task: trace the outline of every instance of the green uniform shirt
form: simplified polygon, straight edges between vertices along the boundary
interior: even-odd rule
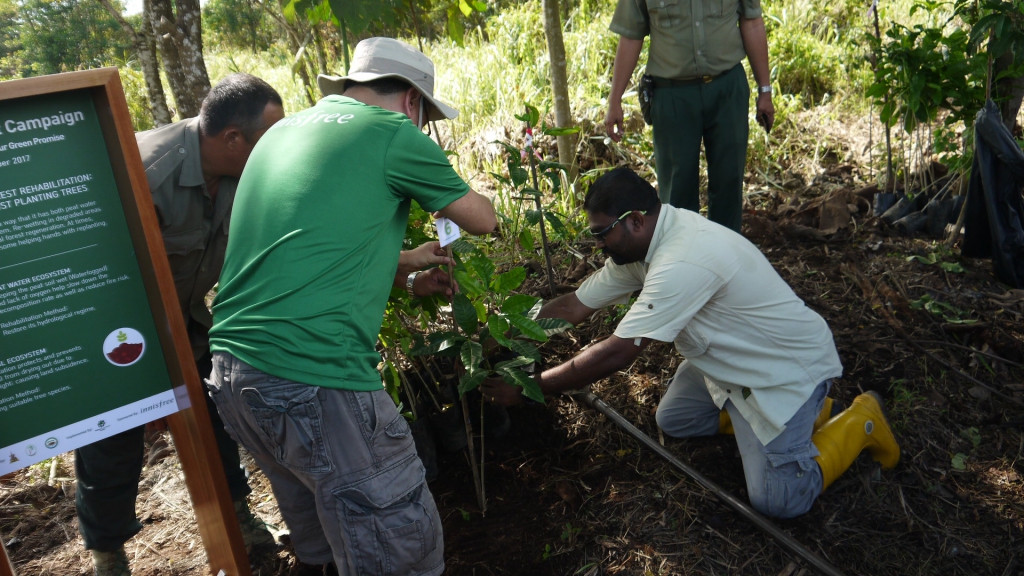
[[[646,73],[659,77],[673,79],[690,79],[706,75],[718,75],[732,68],[746,56],[738,26],[739,17],[756,18],[762,15],[760,0],[619,0],[610,27],[610,31],[627,38],[641,41],[646,35],[651,37]]]
[[[316,106],[277,122],[261,139],[250,156],[236,193],[231,235],[213,311],[214,325],[210,333],[212,350],[227,352],[268,374],[306,384],[361,391],[381,389],[376,344],[390,288],[394,280],[411,198],[428,211],[440,210],[470,190],[455,172],[441,149],[402,115],[335,94],[322,99]]]
[[[204,181],[200,156],[199,123],[196,117],[140,133],[136,137],[156,211],[180,306],[196,360],[208,352],[207,331],[212,325],[212,318],[205,301],[206,295],[217,282],[224,259],[231,208],[238,180],[227,177],[221,177],[215,201],[211,198]]]

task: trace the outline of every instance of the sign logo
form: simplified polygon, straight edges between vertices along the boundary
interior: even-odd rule
[[[97,426],[100,431],[104,430],[107,426],[105,420],[102,420],[98,421]]]
[[[46,439],[44,445],[47,449],[51,449],[55,448],[58,444],[58,440],[54,437],[51,437]]]
[[[145,350],[145,340],[140,332],[132,328],[124,327],[113,331],[105,338],[102,348],[106,359],[112,364],[120,367],[129,366],[135,363],[142,357]]]
[[[37,451],[37,448],[33,445],[28,445],[25,450],[26,454],[31,457],[36,455]]]

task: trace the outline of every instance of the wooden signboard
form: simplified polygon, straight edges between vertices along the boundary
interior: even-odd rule
[[[108,68],[0,83],[0,475],[166,416],[171,430],[212,572],[243,576],[251,573],[206,408],[205,393],[197,373],[117,69]],[[13,571],[0,537],[0,576],[13,576]]]

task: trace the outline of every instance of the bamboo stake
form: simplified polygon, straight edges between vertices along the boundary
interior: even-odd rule
[[[468,401],[465,394],[459,393],[464,424],[467,436],[467,448],[475,489],[482,515],[486,515],[486,503],[484,497],[482,472],[477,462],[470,418]],[[456,331],[461,329],[455,319],[454,306],[454,284],[452,264],[449,264],[447,268],[449,280],[449,286],[453,288],[453,295],[449,299],[452,306],[452,321]],[[445,248],[450,262],[455,262],[450,244]],[[458,364],[456,362],[455,371],[456,383],[458,380]]]
[[[542,251],[545,259],[547,280],[551,299],[557,297],[556,285],[554,280],[552,264],[548,244],[544,216],[543,207],[540,196],[539,184],[535,159],[533,155],[534,149],[531,141],[529,146],[526,148],[530,166],[533,184],[537,194],[534,198],[539,215],[539,220],[542,242]]]

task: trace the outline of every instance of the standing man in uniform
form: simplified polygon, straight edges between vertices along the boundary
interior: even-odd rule
[[[651,109],[656,167],[661,200],[674,206],[700,212],[699,171],[700,148],[703,140],[708,172],[708,219],[740,232],[748,129],[749,89],[741,60],[747,56],[757,85],[756,119],[769,132],[774,121],[766,34],[759,0],[619,0],[609,29],[620,36],[614,66],[605,127],[612,140],[620,141],[624,129],[621,99],[638,61],[645,36],[651,36],[646,73],[654,80]]]
[[[204,298],[218,281],[227,243],[229,220],[238,180],[257,141],[276,122],[284,117],[282,98],[265,81],[247,74],[232,74],[213,87],[203,102],[200,115],[136,135],[181,307],[200,378],[208,378],[212,367],[207,333],[213,322]],[[134,510],[143,463],[144,427],[139,427],[80,448],[74,453],[77,481],[76,508],[85,548],[92,551],[95,576],[130,576],[130,568],[123,544],[142,529]],[[274,538],[263,522],[252,515],[244,498],[251,492],[240,464],[237,444],[227,435],[214,407],[209,405],[213,429],[246,546],[274,543]]]
[[[806,513],[819,495],[865,450],[886,469],[896,466],[900,452],[877,392],[858,395],[850,407],[832,418],[825,401],[833,379],[842,375],[842,368],[828,324],[797,297],[756,246],[741,236],[690,211],[661,204],[654,188],[627,168],[618,168],[594,181],[583,204],[596,245],[610,260],[573,292],[548,302],[538,316],[560,318],[577,325],[603,306],[628,302],[635,290],[641,292],[611,336],[589,347],[573,358],[534,377],[544,394],[556,394],[583,387],[630,366],[652,341],[672,342],[684,358],[657,408],[656,421],[666,435],[681,438],[708,436],[733,430],[741,456],[749,499],[754,508],[769,517],[789,518]],[[523,402],[520,390],[499,379],[487,379],[481,389],[485,399],[507,406]]]
[[[348,77],[319,76],[323,100],[273,127],[259,144],[240,183],[232,220],[232,229],[210,332],[214,369],[207,386],[230,432],[253,456],[270,481],[300,562],[325,565],[333,559],[342,575],[436,575],[444,570],[441,522],[407,423],[380,381],[377,340],[391,287],[398,284],[417,297],[449,290],[442,269],[396,275],[411,201],[452,220],[468,233],[485,234],[497,224],[491,201],[469,189],[452,167],[443,150],[421,131],[427,120],[453,119],[458,112],[433,98],[434,65],[425,55],[404,43],[389,38],[369,38],[357,44]]]

